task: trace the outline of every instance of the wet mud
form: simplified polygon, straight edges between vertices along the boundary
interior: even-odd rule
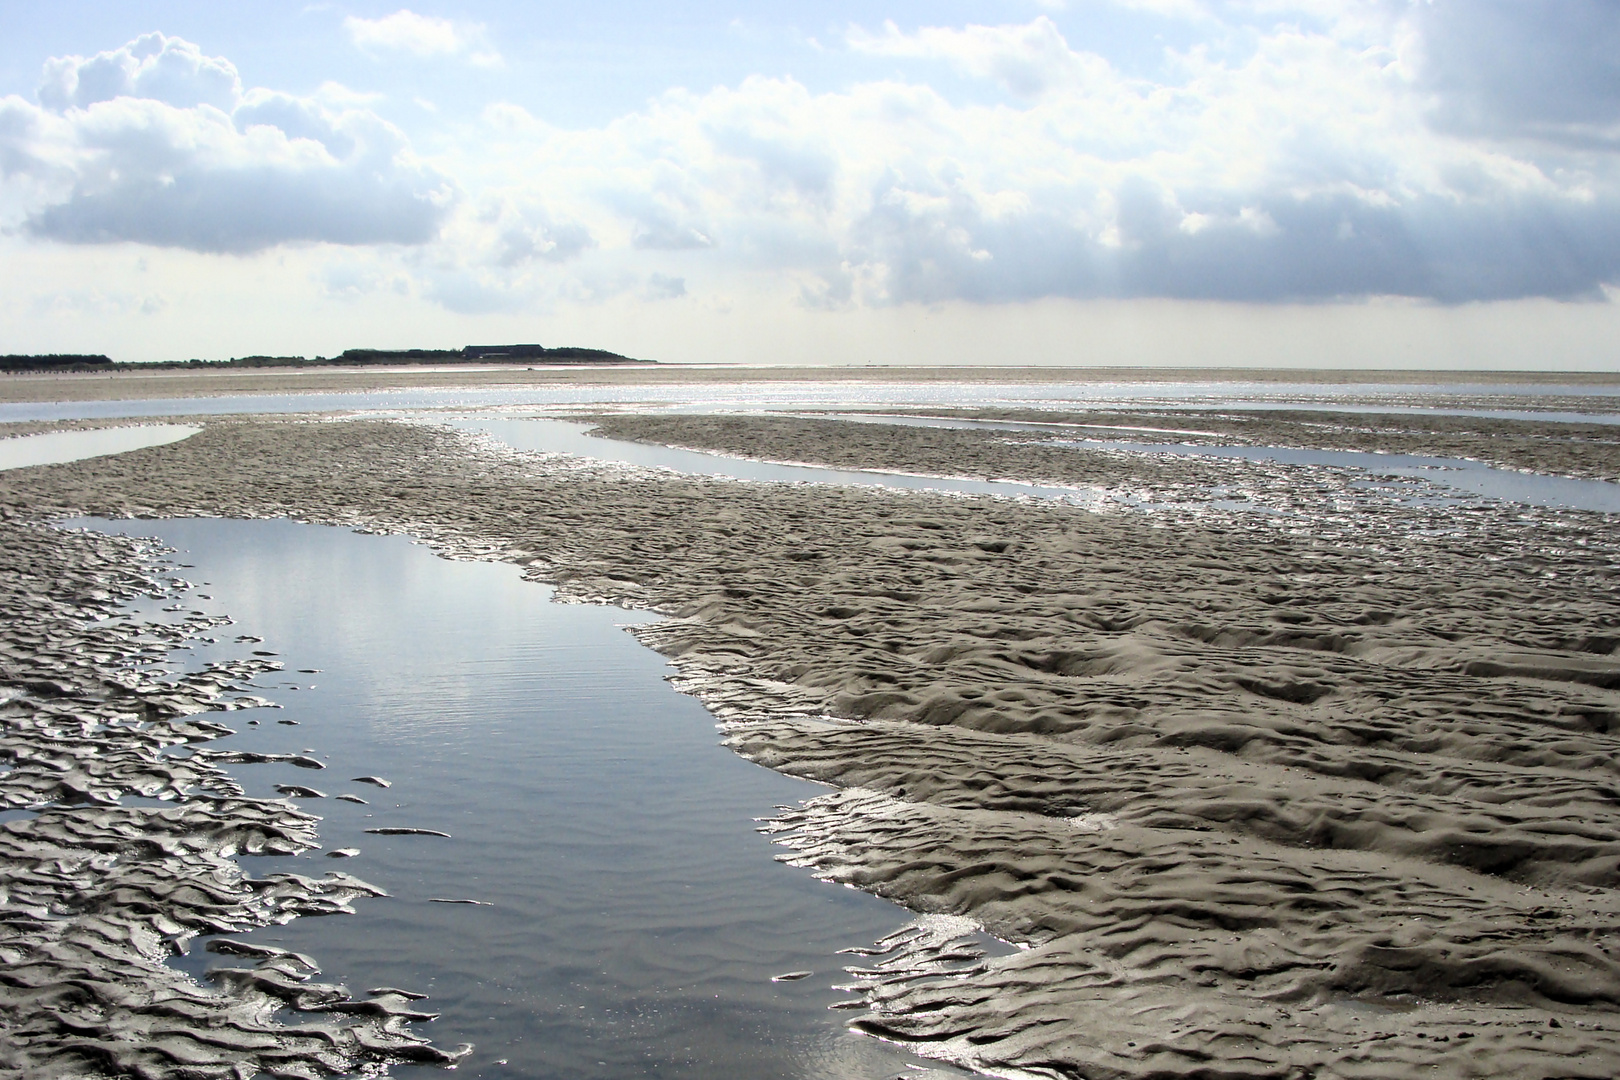
[[[735,751],[771,768],[833,784],[832,792],[766,822],[791,860],[928,916],[899,939],[872,944],[849,973],[862,1007],[847,1018],[865,1031],[989,1073],[1041,1077],[1606,1077],[1620,1073],[1620,765],[1620,538],[1608,516],[1463,499],[1441,505],[1395,500],[1336,469],[1156,460],[1123,477],[1108,454],[1074,467],[1099,481],[1133,486],[1156,510],[1098,513],[1058,503],[688,478],[510,451],[461,433],[400,423],[231,420],[171,446],[0,476],[0,506],[19,535],[57,514],[278,516],[421,537],[449,557],[512,560],[568,598],[656,609],[670,617],[634,632],[677,664],[680,687],[706,701]],[[804,421],[756,420],[745,432],[753,456],[928,471],[1062,482],[1001,437],[882,428],[848,424],[816,429],[819,457],[805,454]],[[1211,468],[1234,495],[1287,513],[1215,511],[1196,495]],[[709,418],[663,418],[642,436],[702,447]],[[1021,947],[1011,956],[987,957],[968,942],[978,927]],[[879,444],[902,448],[912,465],[869,460]],[[72,1015],[70,1004],[44,1004],[35,1023]],[[304,820],[291,802],[277,801],[274,822]],[[230,991],[269,994],[273,974]],[[358,887],[329,876],[336,904]]]
[[[1063,484],[1131,481],[1224,483],[1231,476],[1216,466],[1167,463],[1159,456],[1080,447],[1063,448],[1041,445],[1060,433],[1064,438],[1332,450],[1461,459],[1525,472],[1620,482],[1620,424],[1566,423],[1464,416],[1271,410],[1191,409],[1081,411],[1026,408],[973,409],[905,409],[907,416],[996,421],[1058,426],[1058,431],[962,430],[875,425],[875,430],[849,432],[834,426],[847,422],[832,419],[723,416],[694,417],[602,414],[591,417],[605,437],[663,443],[747,457],[763,456],[842,468],[877,468],[937,474],[953,468],[981,478],[1017,477]]]

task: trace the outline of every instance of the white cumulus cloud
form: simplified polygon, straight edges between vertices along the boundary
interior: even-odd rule
[[[71,243],[131,242],[214,252],[249,252],[289,242],[421,244],[434,237],[457,192],[452,182],[415,158],[399,130],[339,93],[300,97],[259,89],[243,91],[235,68],[224,58],[204,56],[192,42],[151,33],[96,57],[58,57],[47,62],[37,105],[14,95],[0,100],[0,163],[6,175],[8,218],[30,235]]]
[[[907,58],[945,60],[975,76],[993,78],[1014,94],[1031,97],[1052,89],[1105,79],[1109,77],[1109,65],[1100,56],[1073,52],[1055,22],[1043,14],[1027,24],[995,26],[971,25],[963,28],[925,27],[912,34],[903,34],[893,22],[887,22],[879,35],[852,26],[845,38],[854,51],[875,55]]]
[[[343,25],[355,45],[368,53],[401,52],[420,57],[463,56],[478,66],[498,66],[502,61],[500,55],[488,46],[482,25],[457,23],[452,20],[418,14],[407,8],[380,18],[368,19],[352,16],[346,18]]]
[[[1038,15],[1021,23],[848,30],[849,62],[883,72],[827,91],[760,74],[701,93],[675,88],[599,126],[556,127],[515,104],[489,104],[476,119],[435,118],[436,170],[362,98],[332,86],[307,97],[243,88],[233,66],[177,39],[148,36],[110,53],[51,61],[37,102],[0,99],[0,225],[67,242],[126,241],[241,252],[304,239],[356,245],[413,245],[406,254],[366,253],[378,276],[456,311],[527,311],[616,297],[677,298],[766,289],[816,309],[959,301],[1001,303],[1049,298],[1169,298],[1264,303],[1394,297],[1454,303],[1533,297],[1602,298],[1620,284],[1620,145],[1607,0],[1563,0],[1563,8],[1501,0],[1237,0],[1126,6],[1198,24],[1203,42],[1124,69],[1083,47],[1070,16]],[[427,56],[467,56],[479,46],[467,26],[402,12],[365,25],[395,27],[390,49]],[[329,292],[359,295],[373,277],[329,281]]]
[[[205,104],[229,111],[241,94],[241,84],[236,68],[225,58],[204,56],[196,44],[150,32],[119,48],[88,57],[70,56],[48,59],[38,93],[40,103],[50,109],[82,108],[123,97],[150,99],[183,109]]]
[[[695,291],[715,274],[770,275],[810,307],[1119,296],[1287,303],[1390,295],[1453,302],[1529,297],[1596,298],[1620,279],[1620,155],[1602,148],[1524,143],[1516,117],[1502,119],[1503,139],[1450,123],[1425,41],[1451,0],[1416,7],[1394,0],[1380,7],[1258,0],[1233,7],[1248,21],[1221,48],[1168,52],[1159,78],[1128,75],[1070,43],[1049,15],[1017,25],[852,29],[845,38],[856,53],[917,62],[917,73],[815,94],[794,79],[754,77],[701,94],[676,90],[595,130],[554,130],[512,105],[491,109],[476,138],[511,188],[562,201],[596,244],[579,258],[591,268],[647,266]],[[925,80],[933,62],[1003,88],[1007,96],[957,101]],[[1589,123],[1566,96],[1555,107]]]

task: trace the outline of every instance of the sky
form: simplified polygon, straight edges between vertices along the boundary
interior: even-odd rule
[[[1057,364],[1573,370],[1620,371],[1620,4],[1612,0],[996,0],[984,2],[554,3],[23,3],[0,3],[0,352],[95,352],[126,360],[333,354],[352,347],[445,347],[507,342],[594,346],[662,361],[779,364]]]

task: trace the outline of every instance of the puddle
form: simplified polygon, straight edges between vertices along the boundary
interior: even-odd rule
[[[257,677],[282,708],[220,713],[214,718],[239,732],[209,748],[315,756],[327,766],[318,772],[283,763],[229,766],[253,797],[278,797],[277,784],[316,790],[291,796],[302,810],[320,815],[323,852],[242,860],[248,873],[348,871],[392,894],[357,904],[357,915],[304,919],[238,936],[315,956],[331,980],[358,990],[386,984],[426,993],[440,1019],[420,1028],[442,1045],[477,1044],[457,1076],[594,1078],[743,1076],[877,1080],[931,1064],[843,1028],[852,1013],[834,1011],[850,958],[837,950],[871,944],[912,919],[902,908],[781,864],[754,820],[827,790],[750,764],[720,746],[712,715],[664,681],[673,669],[621,629],[652,617],[605,606],[557,604],[510,565],[444,561],[411,541],[281,521],[160,520],[68,523],[163,540],[234,622],[169,662],[190,669],[264,650],[285,666]],[[207,952],[204,938],[175,963],[199,977],[236,959]],[[432,829],[449,837],[368,833],[367,829]],[[393,1068],[391,1076],[443,1077],[437,1070]],[[168,597],[140,602],[152,614],[173,603]],[[358,848],[353,858],[326,858],[327,850]]]
[[[201,428],[182,425],[147,425],[142,426],[76,431],[63,431],[0,439],[0,470],[51,464],[59,464],[177,442],[197,433]]]

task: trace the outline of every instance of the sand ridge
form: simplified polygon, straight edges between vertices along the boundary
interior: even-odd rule
[[[1057,484],[1148,482],[1163,485],[1173,481],[1210,486],[1225,483],[1241,465],[1228,461],[1163,462],[1159,456],[1098,448],[1050,445],[1054,438],[1155,444],[1267,446],[1465,459],[1526,472],[1620,482],[1620,425],[1460,417],[1266,410],[1131,410],[1001,409],[906,409],[906,415],[1071,426],[1072,430],[995,431],[873,425],[852,431],[848,422],[830,419],[722,415],[695,417],[597,413],[589,418],[606,438],[669,444],[744,457],[763,456],[840,468],[870,468],[938,475],[946,468],[963,469],[984,479],[1011,477]]]
[[[792,858],[825,875],[1020,942],[1023,952],[946,971],[956,936],[889,950],[861,976],[865,1029],[986,1071],[1019,1076],[1611,1076],[1620,1070],[1620,962],[1613,953],[1620,843],[1620,603],[1616,537],[1606,516],[1467,502],[1454,506],[1384,505],[1339,472],[1243,464],[1242,481],[1299,515],[1211,513],[1191,505],[1203,464],[1160,463],[1131,479],[1168,509],[1100,514],[1058,504],[826,487],[695,480],[497,452],[456,432],[397,423],[227,420],[173,446],[0,477],[0,503],[31,519],[58,512],[279,516],[419,535],[450,556],[510,559],[570,597],[654,608],[671,617],[635,633],[676,662],[680,686],[705,699],[735,750],[776,769],[833,783],[837,789],[771,823]]]

